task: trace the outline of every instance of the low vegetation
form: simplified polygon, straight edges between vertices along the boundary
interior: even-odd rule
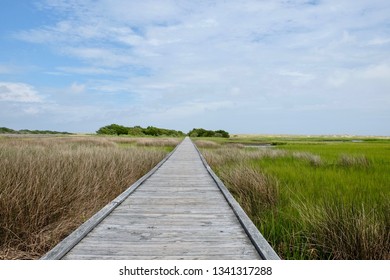
[[[27,130],[29,129],[16,130],[5,127],[0,127],[0,134],[72,134],[68,132],[62,132],[47,130]]]
[[[261,138],[232,136],[232,138],[196,138],[196,143],[211,166],[224,182],[255,224],[281,257],[287,259],[390,259],[390,140],[385,138],[379,138],[265,137]],[[0,136],[0,259],[29,259],[38,258],[153,167],[180,142],[180,138],[163,138],[103,136],[66,136],[44,137],[18,135],[18,137]]]
[[[160,138],[156,138],[134,137],[115,137],[113,138],[107,138],[111,141],[117,144],[122,147],[129,147],[133,146],[142,147],[148,147],[167,148],[167,151],[169,151],[174,147],[178,145],[182,140],[182,138],[166,138],[168,137]]]
[[[151,139],[134,139],[115,137],[75,137],[70,136],[49,138],[31,137],[0,137],[0,259],[33,259],[41,256],[91,216],[155,166],[180,140],[159,138]]]
[[[96,133],[102,135],[119,135],[142,136],[159,136],[180,137],[184,137],[185,135],[183,132],[170,129],[159,128],[152,126],[148,126],[147,128],[143,128],[139,126],[129,127],[124,126],[116,124],[112,124],[100,128]]]
[[[247,138],[241,139],[237,137],[223,143],[219,140],[213,145],[200,142],[201,151],[211,166],[224,182],[255,224],[281,257],[287,259],[390,259],[390,141],[386,139],[364,139],[352,142],[350,138],[342,138],[337,141],[325,141],[321,139],[289,139],[283,138],[265,139]],[[278,143],[273,146],[261,146],[273,142]]]
[[[187,135],[180,131],[170,129],[160,128],[149,126],[147,128],[143,128],[139,126],[129,127],[124,126],[116,124],[112,124],[102,127],[96,131],[97,134],[102,135],[119,135],[142,136],[158,136],[179,137],[183,137],[186,135],[193,137],[215,137],[228,138],[230,137],[229,133],[223,130],[218,130],[214,131],[201,128],[195,128],[191,130]]]
[[[215,130],[217,131],[202,129],[204,128],[193,128],[188,134],[188,136],[193,137],[217,137],[228,138],[230,137],[229,133],[223,130]]]

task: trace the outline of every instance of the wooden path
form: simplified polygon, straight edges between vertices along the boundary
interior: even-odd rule
[[[96,214],[89,220],[45,255],[42,259],[203,259],[278,259],[277,255],[261,235],[222,183],[211,170],[190,139],[186,138],[171,154],[156,167],[116,199]]]

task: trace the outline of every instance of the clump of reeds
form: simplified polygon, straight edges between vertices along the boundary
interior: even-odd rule
[[[106,139],[89,137],[83,138],[43,138],[25,139],[21,138],[1,139],[0,144],[0,259],[28,259],[37,258],[42,255],[88,218],[126,189],[130,185],[145,174],[165,156],[166,152],[160,150],[140,148],[132,149],[121,149],[114,143]]]
[[[194,142],[197,147],[200,148],[217,148],[221,146],[221,145],[213,141],[205,140],[195,140]]]
[[[238,147],[224,146],[217,149],[208,150],[203,148],[202,152],[207,162],[215,171],[244,210],[253,221],[260,219],[263,210],[271,208],[275,206],[278,200],[278,183],[275,178],[262,172],[260,168],[251,165],[246,161],[269,157],[277,157],[284,156],[286,152],[274,150],[261,149],[249,150]]]
[[[239,164],[231,168],[221,169],[219,175],[222,181],[228,186],[229,190],[242,207],[247,214],[255,219],[261,219],[261,214],[265,209],[274,207],[278,200],[278,182],[273,177],[263,173],[263,172],[254,166]]]
[[[301,159],[307,162],[311,165],[316,167],[321,166],[322,163],[321,158],[319,155],[315,155],[311,153],[307,152],[293,152],[293,157],[297,159]]]
[[[182,140],[183,139],[177,138],[151,138],[141,137],[135,138],[123,137],[119,137],[117,138],[113,138],[112,141],[119,144],[133,144],[137,146],[152,147],[174,147],[178,145]]]
[[[338,165],[344,167],[352,167],[369,168],[371,164],[371,161],[364,155],[356,156],[344,154],[342,155],[341,155],[338,161]]]
[[[220,146],[219,148],[210,150],[206,149],[202,149],[202,153],[211,167],[216,168],[222,165],[236,164],[242,161],[251,160],[258,160],[264,158],[279,158],[288,155],[287,151],[272,149],[256,149],[258,148],[250,149],[245,149],[238,147],[228,145],[224,146]]]
[[[230,148],[236,148],[240,149],[245,148],[245,145],[240,143],[229,143],[225,145]]]
[[[136,140],[136,144],[139,146],[144,146],[163,147],[174,147],[178,145],[181,141],[181,139],[175,138],[137,138]]]
[[[298,208],[306,226],[306,236],[313,251],[316,252],[316,258],[347,259],[390,259],[390,209],[388,204],[386,208],[374,207],[368,209],[362,205],[346,205],[342,201],[336,200],[330,200],[318,204],[314,206],[302,206]]]

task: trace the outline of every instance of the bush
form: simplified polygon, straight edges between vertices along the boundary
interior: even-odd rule
[[[111,124],[111,125],[106,126],[99,129],[96,133],[98,134],[115,135],[124,135],[128,134],[128,128],[125,127],[120,125],[115,124]]]
[[[194,128],[187,134],[191,137],[219,137],[228,138],[230,137],[229,133],[223,130],[218,130],[214,131],[210,130],[206,130],[202,128]]]
[[[180,137],[184,137],[184,132],[180,131],[149,126],[146,128],[142,128],[141,126],[127,127],[120,125],[114,124],[102,127],[95,133],[103,135],[120,135],[143,136],[163,136]]]

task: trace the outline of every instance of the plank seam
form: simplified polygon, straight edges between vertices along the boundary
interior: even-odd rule
[[[245,231],[262,259],[267,260],[280,260],[280,258],[268,242],[259,231],[245,212],[231,194],[227,188],[217,175],[216,175],[207,162],[196,145],[190,139],[192,143],[196,149],[201,159],[203,164],[210,175],[220,190],[236,216]]]
[[[183,141],[177,145],[172,152],[171,152],[152,169],[147,173],[139,179],[113,200],[96,213],[94,215],[81,225],[42,257],[41,256],[41,260],[58,260],[65,256],[69,251],[73,248],[89,233],[102,221],[116,208],[125,200],[141,185],[157,171],[174,153]]]

